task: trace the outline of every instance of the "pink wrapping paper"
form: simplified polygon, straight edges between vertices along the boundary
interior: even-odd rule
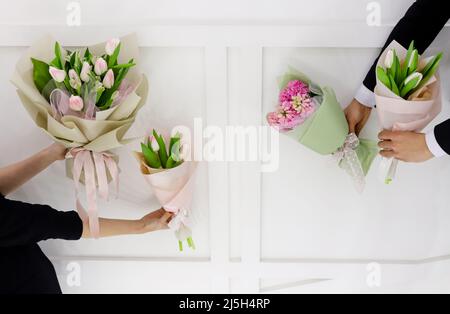
[[[175,233],[178,240],[182,242],[191,238],[192,234],[191,230],[192,224],[192,209],[191,207],[195,183],[195,174],[197,170],[197,162],[186,161],[176,168],[170,169],[154,169],[149,167],[146,163],[142,153],[135,152],[135,155],[140,164],[141,173],[143,174],[145,179],[152,189],[156,198],[165,210],[174,214],[169,226]]]
[[[409,100],[405,100],[391,91],[381,82],[377,78],[377,84],[375,90],[375,95],[378,115],[380,123],[383,129],[405,131],[421,131],[442,111],[442,100],[440,80],[438,75],[430,80],[426,86],[421,90],[412,95]],[[401,61],[406,58],[407,50],[398,43],[395,40],[383,53],[379,61],[378,66],[383,66],[383,63],[389,50],[395,49]],[[419,68],[425,66],[426,62],[422,59]]]
[[[375,90],[375,96],[379,121],[383,130],[404,131],[411,131],[420,132],[442,111],[442,96],[440,79],[437,75],[430,80],[426,86],[412,95],[407,101],[394,93],[389,89],[377,78],[377,84]],[[380,168],[382,179],[388,182],[394,177],[398,161],[384,159]],[[389,50],[394,49],[401,60],[406,59],[407,50],[394,40],[388,47],[381,56],[377,66],[383,67],[383,63]],[[428,60],[422,58],[418,69],[423,68]],[[388,178],[390,171],[392,178]]]

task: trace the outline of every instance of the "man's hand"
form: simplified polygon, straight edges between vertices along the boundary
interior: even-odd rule
[[[372,109],[362,104],[355,99],[350,103],[350,105],[345,109],[345,113],[349,127],[350,133],[354,133],[359,136],[360,133],[369,119]]]
[[[379,134],[380,141],[379,146],[383,150],[379,153],[384,157],[389,158],[394,158],[406,162],[417,163],[424,162],[433,158],[434,157],[427,145],[425,137],[425,134],[410,132],[400,132],[384,131]]]

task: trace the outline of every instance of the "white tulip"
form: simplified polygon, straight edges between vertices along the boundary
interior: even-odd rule
[[[107,55],[111,56],[114,52],[120,43],[120,39],[116,38],[112,38],[114,39],[110,39],[106,44],[105,49]]]
[[[113,70],[110,69],[106,74],[103,80],[103,86],[108,89],[112,88],[114,84],[115,78],[114,79],[114,74]]]
[[[49,69],[49,73],[54,80],[59,83],[61,83],[65,80],[66,76],[66,72],[63,70],[58,69],[52,66],[50,66]]]
[[[95,62],[94,68],[94,72],[99,76],[105,73],[108,69],[108,67],[106,61],[102,58],[98,58]]]
[[[69,78],[70,78],[69,82],[71,87],[77,90],[77,89],[81,88],[81,82],[80,78],[76,72],[76,71],[72,69],[70,70],[69,71]]]
[[[411,88],[414,89],[419,85],[423,78],[423,74],[416,72],[412,74],[406,79],[404,84],[405,86],[412,81],[417,79],[417,82],[414,87]]]
[[[152,137],[151,140],[151,145],[152,149],[154,152],[158,152],[160,149],[160,147],[156,139],[157,138]]]
[[[389,69],[393,66],[394,60],[394,52],[393,50],[389,50],[386,56],[385,61],[385,66],[388,70]]]
[[[83,62],[82,70],[81,71],[80,76],[82,81],[87,83],[88,82],[90,81],[90,76],[89,74],[91,73],[92,67],[88,62]]]

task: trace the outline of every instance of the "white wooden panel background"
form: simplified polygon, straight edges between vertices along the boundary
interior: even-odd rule
[[[64,242],[50,241],[41,245],[55,263],[64,291],[69,293],[98,292],[188,293],[233,292],[449,292],[450,255],[450,160],[445,158],[420,165],[401,165],[398,182],[389,188],[380,184],[373,170],[369,175],[367,190],[363,195],[356,194],[345,175],[335,167],[332,160],[318,156],[284,138],[280,140],[280,170],[269,174],[260,173],[258,163],[203,163],[198,178],[194,205],[200,214],[194,233],[198,248],[193,252],[179,253],[171,232],[95,241]],[[67,0],[16,0],[0,13],[0,88],[3,104],[0,165],[4,165],[24,157],[51,142],[35,127],[21,106],[9,79],[17,59],[34,40],[49,32],[67,46],[81,46],[136,31],[140,39],[142,68],[150,79],[151,95],[147,105],[140,114],[133,132],[142,134],[151,126],[190,124],[196,116],[213,125],[262,125],[265,114],[275,105],[277,97],[276,79],[290,65],[299,68],[319,81],[334,87],[343,105],[349,102],[393,25],[413,1],[378,1],[382,10],[382,26],[369,28],[366,23],[368,1],[352,0],[320,0],[315,2],[299,0],[179,0],[81,1],[81,27],[66,27]],[[137,218],[157,204],[138,172],[130,151],[137,148],[136,144],[118,150],[122,170],[120,199],[102,207],[102,216]],[[64,177],[64,164],[55,164],[16,193],[14,198],[26,201],[46,203],[60,209],[72,209],[73,194],[71,181]],[[449,78],[449,33],[446,29],[432,47],[447,52],[441,76]],[[381,287],[372,288],[367,285],[368,265],[374,262],[381,264]],[[81,286],[67,286],[68,265],[74,262],[81,266]],[[444,84],[444,110],[435,123],[449,116],[449,88]],[[378,129],[374,114],[364,135],[374,138]]]

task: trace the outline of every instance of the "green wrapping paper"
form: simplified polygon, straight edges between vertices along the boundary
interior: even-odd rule
[[[288,73],[281,77],[279,81],[280,90],[286,88],[287,84],[294,80],[299,80],[308,84],[314,93],[322,96],[322,101],[315,113],[302,124],[293,130],[282,133],[293,139],[312,150],[322,155],[328,155],[335,154],[344,144],[349,134],[349,127],[345,115],[333,89],[326,87],[321,87],[313,82],[305,75],[291,68]],[[375,141],[360,138],[358,147],[355,150],[365,175],[369,172],[372,163],[379,151]],[[342,168],[346,169],[348,165],[345,164],[345,159],[339,163]]]

